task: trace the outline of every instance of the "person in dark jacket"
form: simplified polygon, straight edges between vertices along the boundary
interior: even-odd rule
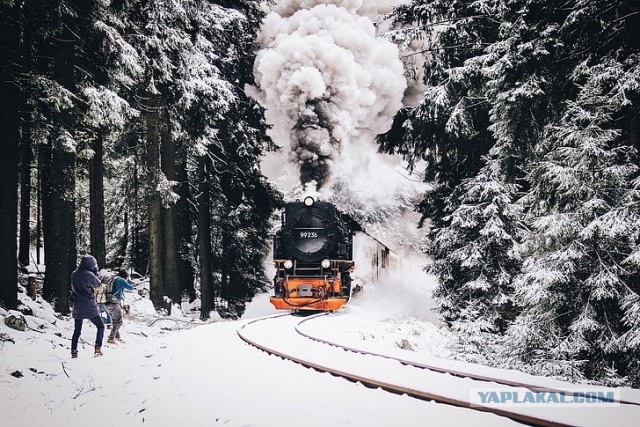
[[[102,356],[103,354],[101,350],[105,327],[101,318],[96,300],[96,293],[99,291],[101,284],[98,274],[98,267],[96,259],[90,255],[84,255],[82,258],[78,267],[71,275],[71,289],[73,301],[73,306],[72,315],[75,325],[74,332],[72,337],[71,350],[72,358],[76,358],[78,354],[78,343],[82,328],[83,320],[88,318],[97,328],[97,332],[94,350],[95,356]]]
[[[113,282],[112,288],[112,292],[106,303],[106,307],[112,318],[112,327],[111,332],[107,340],[108,343],[113,344],[117,344],[117,340],[120,340],[120,335],[119,330],[123,323],[123,317],[122,302],[124,299],[124,291],[132,291],[136,288],[127,281],[128,273],[125,269],[119,271],[118,275]]]

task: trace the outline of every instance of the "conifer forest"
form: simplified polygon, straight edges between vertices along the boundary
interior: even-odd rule
[[[430,184],[415,205],[426,235],[423,249],[432,261],[424,269],[437,278],[437,311],[444,325],[456,333],[460,350],[471,360],[547,375],[640,388],[640,4],[637,0],[409,0],[395,3],[377,35],[398,46],[407,84],[403,102],[390,130],[376,137],[380,152],[399,155]],[[237,318],[254,295],[270,289],[271,281],[264,268],[283,195],[261,172],[261,155],[279,148],[269,136],[263,106],[251,96],[260,27],[274,2],[265,0],[0,0],[0,306],[16,309],[19,285],[26,282],[24,266],[46,264],[41,293],[61,315],[70,312],[69,278],[82,254],[93,254],[102,268],[128,267],[150,278],[150,297],[156,308],[170,309],[171,303],[200,298],[203,319],[213,311]],[[348,0],[310,1],[340,5]]]

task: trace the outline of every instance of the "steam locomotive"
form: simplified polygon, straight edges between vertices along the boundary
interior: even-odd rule
[[[350,297],[352,280],[351,275],[354,266],[353,255],[353,238],[355,231],[359,231],[357,224],[345,215],[339,212],[332,203],[316,201],[311,197],[306,197],[303,202],[295,202],[287,204],[283,213],[281,230],[275,235],[273,252],[276,271],[274,279],[274,296],[269,300],[277,309],[294,310],[323,310],[334,311],[346,304]]]

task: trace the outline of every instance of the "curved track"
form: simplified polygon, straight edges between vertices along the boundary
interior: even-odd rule
[[[514,387],[525,388],[533,391],[562,392],[560,390],[464,372],[449,370],[341,345],[303,332],[300,327],[303,323],[319,319],[326,314],[322,313],[304,318],[283,314],[251,321],[238,330],[238,334],[245,342],[266,352],[316,370],[359,382],[369,387],[376,387],[393,393],[404,394],[417,398],[495,414],[526,424],[538,426],[573,426],[604,425],[611,422],[610,411],[624,411],[615,415],[631,421],[640,417],[640,408],[636,402],[618,402],[620,406],[604,408],[530,407],[497,408],[470,404],[469,397],[472,389],[477,388],[509,390]],[[377,373],[373,378],[371,372]]]
[[[300,321],[296,328],[297,333],[311,340],[352,352],[357,353],[381,357],[396,361],[405,365],[451,375],[460,378],[469,378],[475,380],[505,385],[515,387],[525,388],[532,391],[562,393],[567,396],[574,396],[574,391],[550,387],[502,378],[493,377],[472,372],[464,371],[416,362],[405,359],[359,349],[334,342],[315,336],[303,331],[300,326],[309,320],[313,320],[318,317],[314,317]],[[640,402],[623,399],[615,399],[614,403],[636,406],[640,406]],[[323,313],[317,316],[326,315],[329,313]]]

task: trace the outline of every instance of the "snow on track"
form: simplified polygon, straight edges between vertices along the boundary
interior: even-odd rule
[[[352,373],[357,373],[365,377],[372,378],[374,372],[377,378],[390,381],[400,372],[404,372],[407,378],[411,375],[404,371],[402,364],[378,358],[350,353],[340,349],[312,341],[298,334],[295,329],[302,318],[294,316],[278,316],[251,322],[246,325],[238,333],[245,339],[256,342],[292,357],[301,359],[317,365],[330,367]],[[475,426],[496,426],[517,424],[510,420],[493,414],[479,412],[433,402],[425,402],[403,396],[395,396],[403,401],[433,409],[436,408],[444,413],[449,413],[447,424],[454,420],[456,425],[463,425],[469,422]],[[427,419],[432,421],[432,417],[425,418],[422,423],[414,416],[409,417],[406,424],[397,418],[402,414],[395,408],[388,407],[395,421],[391,425],[423,425]],[[373,393],[386,393],[378,389],[366,389]],[[341,396],[337,388],[331,391],[332,395]],[[351,384],[341,379],[336,378],[337,383]],[[385,425],[383,422],[375,425]]]
[[[319,318],[310,321],[292,316],[267,319],[253,323],[242,330],[243,336],[264,346],[296,359],[304,360],[313,365],[325,367],[358,377],[400,386],[405,389],[423,391],[428,394],[434,394],[456,402],[468,402],[472,389],[481,388],[489,388],[507,391],[511,388],[506,385],[456,377],[449,375],[404,365],[395,360],[364,354],[357,354],[305,338],[296,331],[296,327],[302,322],[320,325],[327,320]],[[599,426],[613,421],[617,425],[631,425],[631,420],[637,419],[640,414],[640,407],[622,404],[618,407],[597,408],[593,407],[536,407],[530,406],[506,408],[508,412],[566,425]]]

